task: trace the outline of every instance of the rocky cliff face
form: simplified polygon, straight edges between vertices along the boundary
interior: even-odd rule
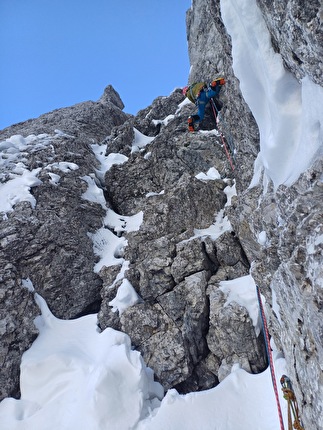
[[[212,78],[215,74],[224,73],[228,83],[222,95],[224,122],[237,147],[237,167],[233,172],[224,153],[219,136],[212,132],[214,125],[211,113],[207,112],[203,126],[205,133],[191,134],[186,131],[186,118],[196,110],[192,104],[185,104],[180,90],[176,90],[168,97],[160,97],[135,116],[124,114],[122,101],[112,87],[108,87],[100,100],[58,110],[4,130],[0,134],[2,186],[27,171],[35,176],[27,200],[16,203],[12,198],[0,224],[1,336],[1,397],[18,394],[19,363],[21,356],[37,335],[32,320],[38,313],[31,291],[31,285],[43,296],[57,317],[72,318],[98,311],[99,328],[113,327],[126,332],[165,388],[175,387],[182,392],[205,389],[215,385],[228,374],[233,364],[238,363],[249,372],[261,372],[267,365],[262,335],[257,332],[246,309],[235,302],[225,305],[227,298],[219,282],[252,274],[266,298],[271,334],[286,358],[306,428],[323,428],[322,418],[322,302],[322,162],[321,158],[290,187],[281,186],[274,192],[271,186],[264,192],[262,185],[249,189],[255,159],[259,150],[258,126],[243,98],[232,68],[231,42],[222,21],[218,2],[207,0],[193,0],[187,19],[189,51],[192,66],[190,81]],[[311,7],[303,7],[296,1],[288,1],[283,9],[278,1],[269,8],[268,2],[258,0],[275,45],[281,54],[287,67],[299,78],[306,73],[321,84],[322,64],[314,59],[321,58],[320,2],[311,1]],[[91,239],[101,229],[116,239],[124,239],[123,246],[116,247],[113,262],[96,268],[99,253]],[[131,307],[116,313],[110,304],[126,277],[138,295]],[[98,158],[114,158],[116,154],[123,157],[121,164],[112,162],[109,171],[102,172]],[[139,229],[127,230],[128,219],[142,211],[144,217]],[[107,210],[112,211],[121,223],[118,229],[105,221]],[[264,230],[267,234],[266,244],[259,244],[258,236]],[[95,191],[96,199],[86,197],[90,188]],[[237,192],[230,205],[228,199],[235,188]],[[150,137],[143,146],[141,133]],[[217,227],[214,235],[207,229],[212,225]],[[103,233],[99,240],[106,246],[106,237]],[[283,16],[284,28],[277,24]],[[214,175],[213,167],[221,174]]]
[[[129,116],[122,112],[123,104],[115,91],[109,86],[99,102],[88,102],[46,114],[37,119],[15,125],[1,132],[1,187],[8,186],[10,180],[17,180],[32,171],[37,176],[38,186],[31,188],[30,202],[22,201],[16,204],[15,196],[8,192],[2,193],[2,199],[7,201],[8,211],[1,216],[0,280],[1,284],[1,340],[0,352],[2,367],[0,379],[1,397],[18,394],[19,382],[19,364],[22,354],[30,345],[36,335],[33,320],[39,311],[27,287],[32,283],[38,292],[47,299],[54,313],[60,318],[73,318],[99,308],[102,280],[93,271],[95,260],[92,241],[87,234],[100,228],[104,213],[103,208],[82,198],[90,180],[95,180],[89,176],[99,164],[89,144],[101,141],[111,131],[113,126],[123,123]]]
[[[190,79],[194,81],[202,76],[224,71],[230,83],[230,91],[226,92],[227,102],[231,107],[226,119],[230,126],[238,147],[237,197],[227,213],[248,259],[252,263],[251,272],[267,299],[267,310],[270,315],[271,335],[284,353],[302,410],[305,427],[323,429],[322,412],[323,379],[322,370],[322,258],[321,230],[322,226],[322,158],[318,158],[309,170],[291,187],[280,186],[276,192],[270,189],[265,192],[261,185],[248,190],[250,177],[244,167],[253,164],[258,138],[254,131],[251,135],[249,130],[254,130],[255,123],[239,94],[238,84],[232,72],[230,50],[231,41],[221,22],[219,2],[194,0],[187,16],[189,50],[192,67]],[[322,86],[322,6],[319,1],[305,2],[298,1],[272,2],[257,0],[271,36],[272,44],[276,52],[280,53],[286,67],[299,79],[306,75]],[[258,234],[264,230],[267,234],[266,245],[259,245]],[[313,244],[312,251],[308,251],[308,244]],[[237,116],[237,112],[244,112],[243,116]]]
[[[212,387],[228,374],[232,365],[238,361],[247,371],[258,372],[267,367],[262,336],[257,332],[246,309],[233,302],[224,308],[226,295],[219,287],[219,282],[249,274],[249,262],[223,210],[234,187],[233,173],[221,146],[219,136],[211,132],[191,136],[187,131],[186,118],[196,108],[189,104],[182,104],[183,96],[178,89],[168,97],[157,98],[152,105],[134,117],[124,114],[119,108],[123,106],[111,86],[99,102],[87,102],[68,109],[59,110],[3,131],[3,185],[20,175],[16,163],[22,162],[23,171],[33,173],[38,180],[31,184],[30,201],[7,201],[12,205],[4,215],[1,224],[4,308],[2,318],[3,335],[2,352],[3,361],[2,396],[17,395],[20,354],[30,345],[36,334],[31,322],[37,313],[30,290],[31,285],[44,297],[55,315],[62,318],[74,318],[90,312],[99,312],[99,323],[102,330],[108,326],[123,330],[131,336],[134,346],[141,351],[146,361],[166,388],[175,387],[184,392]],[[139,302],[119,313],[114,311],[110,305],[125,277],[140,297]],[[105,231],[119,239],[126,235],[126,246],[117,247],[114,253],[114,264],[107,264],[95,271],[98,249],[106,242]],[[101,148],[103,158],[122,156],[127,163],[115,164],[103,175],[94,148]],[[143,221],[138,231],[125,234],[127,220],[143,211]],[[107,210],[112,211],[125,226],[117,229],[104,221]],[[210,111],[205,120],[205,128],[215,129]],[[91,186],[100,197],[96,200],[85,196]],[[150,145],[136,146],[136,139],[142,139],[144,133]],[[219,233],[202,232],[214,224],[218,226]],[[94,247],[91,239],[99,230],[100,236]],[[215,167],[222,174],[211,177]],[[27,137],[32,129],[37,133]],[[9,162],[11,152],[16,157]]]

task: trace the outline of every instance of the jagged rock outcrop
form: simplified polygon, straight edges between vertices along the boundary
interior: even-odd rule
[[[288,364],[288,369],[293,378],[297,396],[303,407],[303,417],[310,422],[321,416],[322,374],[322,302],[322,214],[322,159],[320,159],[290,187],[281,186],[276,192],[269,192],[259,200],[257,209],[255,209],[254,198],[259,195],[259,190],[253,190],[244,193],[245,198],[235,208],[240,214],[254,212],[247,232],[243,226],[241,232],[237,222],[237,235],[249,238],[244,241],[246,253],[253,261],[251,273],[258,284],[262,286],[262,291],[266,298],[267,305],[272,304],[269,308],[272,312],[270,321],[272,334],[276,343],[284,353]],[[266,239],[260,247],[257,239],[261,232],[266,232]],[[319,420],[318,428],[323,428]]]
[[[99,165],[90,145],[97,142],[110,133],[113,127],[125,121],[130,116],[121,111],[122,103],[118,95],[112,87],[108,87],[101,102],[85,102],[69,108],[60,109],[35,119],[7,128],[0,133],[1,147],[0,179],[3,186],[9,180],[29,174],[31,191],[29,201],[15,202],[15,195],[8,192],[1,204],[7,201],[8,211],[1,216],[0,229],[1,249],[0,253],[1,333],[0,359],[1,363],[0,382],[1,398],[11,395],[17,396],[19,391],[19,365],[22,353],[29,347],[37,334],[32,321],[39,312],[32,295],[24,285],[34,286],[37,292],[43,296],[56,316],[63,318],[73,318],[99,309],[102,280],[92,271],[97,258],[93,252],[93,245],[88,235],[101,227],[104,212],[101,206],[81,197],[88,187],[87,181],[93,180],[93,173]],[[3,140],[13,135],[17,135],[8,141]]]
[[[257,125],[248,106],[243,99],[239,86],[239,81],[235,76],[232,68],[231,41],[227,33],[222,20],[220,10],[220,2],[209,0],[205,1],[193,0],[192,7],[188,10],[186,18],[188,45],[188,49],[191,66],[189,78],[189,83],[200,81],[210,81],[217,75],[225,75],[228,84],[221,90],[221,96],[224,106],[221,112],[224,124],[228,125],[237,149],[237,159],[238,171],[235,176],[237,189],[245,189],[247,183],[250,183],[253,172],[253,163],[259,151],[259,134]]]
[[[220,144],[220,137],[213,133],[190,135],[186,132],[186,119],[195,107],[191,105],[178,106],[184,100],[180,90],[176,90],[168,97],[160,97],[135,117],[122,113],[122,101],[112,87],[107,87],[99,102],[87,102],[55,111],[5,130],[1,133],[3,150],[15,153],[14,158],[4,163],[1,179],[3,183],[24,172],[31,175],[27,201],[11,201],[1,223],[3,278],[12,280],[2,286],[7,308],[2,316],[3,338],[1,356],[7,363],[3,368],[7,373],[2,376],[2,396],[18,394],[18,367],[21,354],[30,344],[36,334],[31,322],[38,311],[26,286],[43,296],[56,316],[63,318],[72,318],[99,310],[99,322],[102,329],[111,326],[127,332],[166,388],[175,386],[183,392],[212,387],[218,382],[218,373],[225,356],[207,335],[215,321],[210,319],[209,280],[215,285],[222,280],[248,274],[249,265],[238,239],[231,234],[229,224],[222,213],[227,200],[226,188],[232,186],[232,172]],[[125,275],[140,296],[139,302],[119,314],[112,311],[110,304],[122,282],[122,278],[118,281],[121,265],[103,266],[99,272],[93,270],[98,259],[90,236],[101,228],[107,207],[127,217],[143,211],[144,215],[140,229],[127,234],[127,247],[116,256],[129,262]],[[263,345],[257,343],[257,336],[251,323],[241,325],[239,321],[242,336],[253,339],[256,356],[261,357],[258,367],[247,364],[248,358],[233,348],[226,361],[232,364],[237,361],[248,370],[258,371],[264,368]],[[118,153],[128,158],[124,164],[114,164],[103,177],[94,148],[106,148],[106,156]],[[217,219],[219,232],[215,238],[206,231]],[[136,147],[136,140],[144,132],[150,144]],[[204,129],[214,129],[212,117],[207,111]],[[208,178],[206,172],[215,167],[222,174],[215,178]],[[88,187],[95,187],[100,196],[87,198]],[[20,296],[26,296],[25,302],[17,304]],[[231,370],[222,366],[222,375]],[[16,164],[23,158],[20,172]],[[8,372],[13,376],[4,380]],[[247,341],[245,349],[251,348]]]
[[[99,317],[101,329],[111,325],[128,333],[134,344],[142,353],[147,364],[153,368],[157,377],[167,388],[175,386],[183,392],[207,388],[216,384],[218,380],[218,371],[225,357],[214,336],[207,343],[207,335],[218,322],[215,317],[211,320],[208,287],[211,279],[214,287],[222,280],[248,275],[249,263],[236,236],[224,229],[217,239],[208,234],[196,234],[197,230],[206,229],[215,222],[216,217],[223,221],[221,213],[227,201],[225,190],[231,183],[232,170],[220,145],[220,137],[212,133],[191,135],[186,132],[186,118],[193,109],[193,105],[177,108],[183,97],[177,89],[169,98],[156,99],[151,106],[129,121],[154,136],[156,131],[146,127],[147,112],[162,116],[151,117],[150,122],[161,126],[157,135],[149,145],[138,152],[131,152],[131,144],[134,137],[126,123],[115,129],[108,140],[107,152],[116,149],[130,158],[125,165],[115,165],[105,174],[105,183],[110,203],[116,212],[128,215],[144,210],[143,223],[138,231],[127,235],[128,244],[123,257],[130,263],[125,275],[139,295],[142,301],[123,311],[119,319],[107,304],[115,295],[115,283],[111,282],[111,290],[106,282],[102,295],[103,301]],[[241,336],[239,344],[232,347],[227,356],[227,367],[221,369],[222,375],[230,373],[230,363],[238,362],[249,371],[259,371],[266,367],[262,338],[257,335],[250,321],[242,324],[243,319],[237,319]],[[226,179],[201,180],[197,175],[215,167]],[[212,128],[212,117],[207,114],[203,125],[205,129]],[[173,116],[165,123],[162,118],[170,111]],[[255,357],[246,357],[249,347],[253,352]],[[237,314],[248,312],[237,310]],[[102,277],[110,276],[108,271]],[[238,327],[231,327],[236,333]],[[175,110],[174,98],[178,106]],[[224,300],[221,296],[220,308]],[[244,355],[239,348],[246,350]],[[143,127],[140,118],[144,118]],[[257,361],[257,365],[249,364]]]
[[[322,310],[321,260],[322,188],[322,164],[321,153],[311,168],[300,177],[292,187],[280,186],[275,192],[271,183],[265,193],[261,184],[248,190],[253,169],[254,156],[259,147],[255,123],[242,98],[238,84],[232,72],[230,37],[226,33],[220,14],[220,2],[193,0],[192,6],[187,15],[188,37],[191,66],[190,81],[205,79],[216,73],[224,73],[229,83],[224,94],[226,107],[229,106],[230,112],[224,111],[224,118],[234,136],[237,149],[238,167],[236,171],[237,197],[233,199],[233,205],[226,211],[251,265],[251,273],[265,295],[271,334],[284,353],[296,393],[305,427],[323,429],[323,417],[322,328],[321,316]],[[275,1],[257,0],[268,28],[275,51],[281,54],[285,67],[299,79],[307,75],[316,83],[322,85],[322,3],[316,0],[305,3],[299,0]],[[261,233],[266,236],[260,240]]]
[[[32,135],[38,135],[44,133],[52,134],[57,129],[61,129],[67,134],[71,133],[74,137],[86,139],[90,142],[91,140],[100,141],[110,134],[111,130],[114,126],[122,124],[129,116],[122,111],[123,107],[123,103],[119,95],[110,84],[104,91],[103,95],[97,102],[89,101],[80,103],[73,106],[54,110],[35,119],[31,119],[24,122],[13,125],[1,131],[0,138],[4,139],[14,135],[20,134],[25,136]]]

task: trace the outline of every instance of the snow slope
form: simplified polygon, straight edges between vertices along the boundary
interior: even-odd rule
[[[232,373],[215,388],[204,392],[180,395],[174,390],[169,390],[163,399],[164,391],[160,384],[154,382],[152,369],[147,368],[138,352],[131,350],[131,341],[127,335],[109,328],[100,333],[96,325],[97,319],[96,315],[90,315],[74,320],[60,320],[52,315],[43,299],[36,293],[36,300],[42,312],[41,316],[36,318],[35,322],[40,334],[32,346],[23,356],[21,367],[21,400],[16,400],[11,398],[5,399],[0,403],[0,430],[52,430],[56,429],[101,430],[109,429],[122,430],[134,429],[175,430],[182,429],[191,430],[202,429],[209,430],[213,428],[219,430],[238,428],[242,430],[258,429],[263,430],[276,430],[279,425],[269,370],[257,375],[249,374],[237,366],[232,369]],[[256,298],[254,283],[249,275],[234,282],[233,290],[242,285],[251,306],[255,308]],[[277,375],[285,374],[284,359],[277,357],[276,364]]]

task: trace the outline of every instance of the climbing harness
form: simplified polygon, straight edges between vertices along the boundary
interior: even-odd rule
[[[220,136],[222,143],[224,149],[229,162],[233,172],[235,168],[234,163],[232,157],[234,157],[234,147],[233,142],[226,141],[226,139],[222,131],[219,129],[218,124],[218,116],[219,112],[213,99],[211,97],[210,102],[211,106],[216,125],[216,127],[220,134]],[[231,158],[230,152],[228,148],[229,145],[232,154]],[[228,146],[227,145],[228,142]]]
[[[282,390],[284,394],[284,398],[288,401],[288,430],[292,430],[293,428],[297,430],[304,430],[299,416],[299,412],[297,402],[292,386],[290,379],[285,375],[283,375],[280,380],[282,386]],[[294,419],[294,423],[292,423],[292,414]]]
[[[282,413],[279,400],[279,396],[276,381],[273,358],[271,350],[270,343],[268,328],[266,319],[262,302],[259,286],[256,285],[257,296],[260,310],[260,314],[262,323],[266,350],[269,363],[271,375],[277,406],[280,425],[281,430],[284,430],[284,425]]]

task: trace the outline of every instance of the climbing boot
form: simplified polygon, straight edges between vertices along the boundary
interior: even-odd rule
[[[194,132],[195,131],[194,126],[194,121],[192,117],[190,116],[188,119],[188,128],[190,132]]]
[[[214,91],[216,86],[220,85],[221,86],[226,84],[224,83],[226,83],[224,78],[222,77],[220,77],[214,80],[210,83],[210,86]]]

